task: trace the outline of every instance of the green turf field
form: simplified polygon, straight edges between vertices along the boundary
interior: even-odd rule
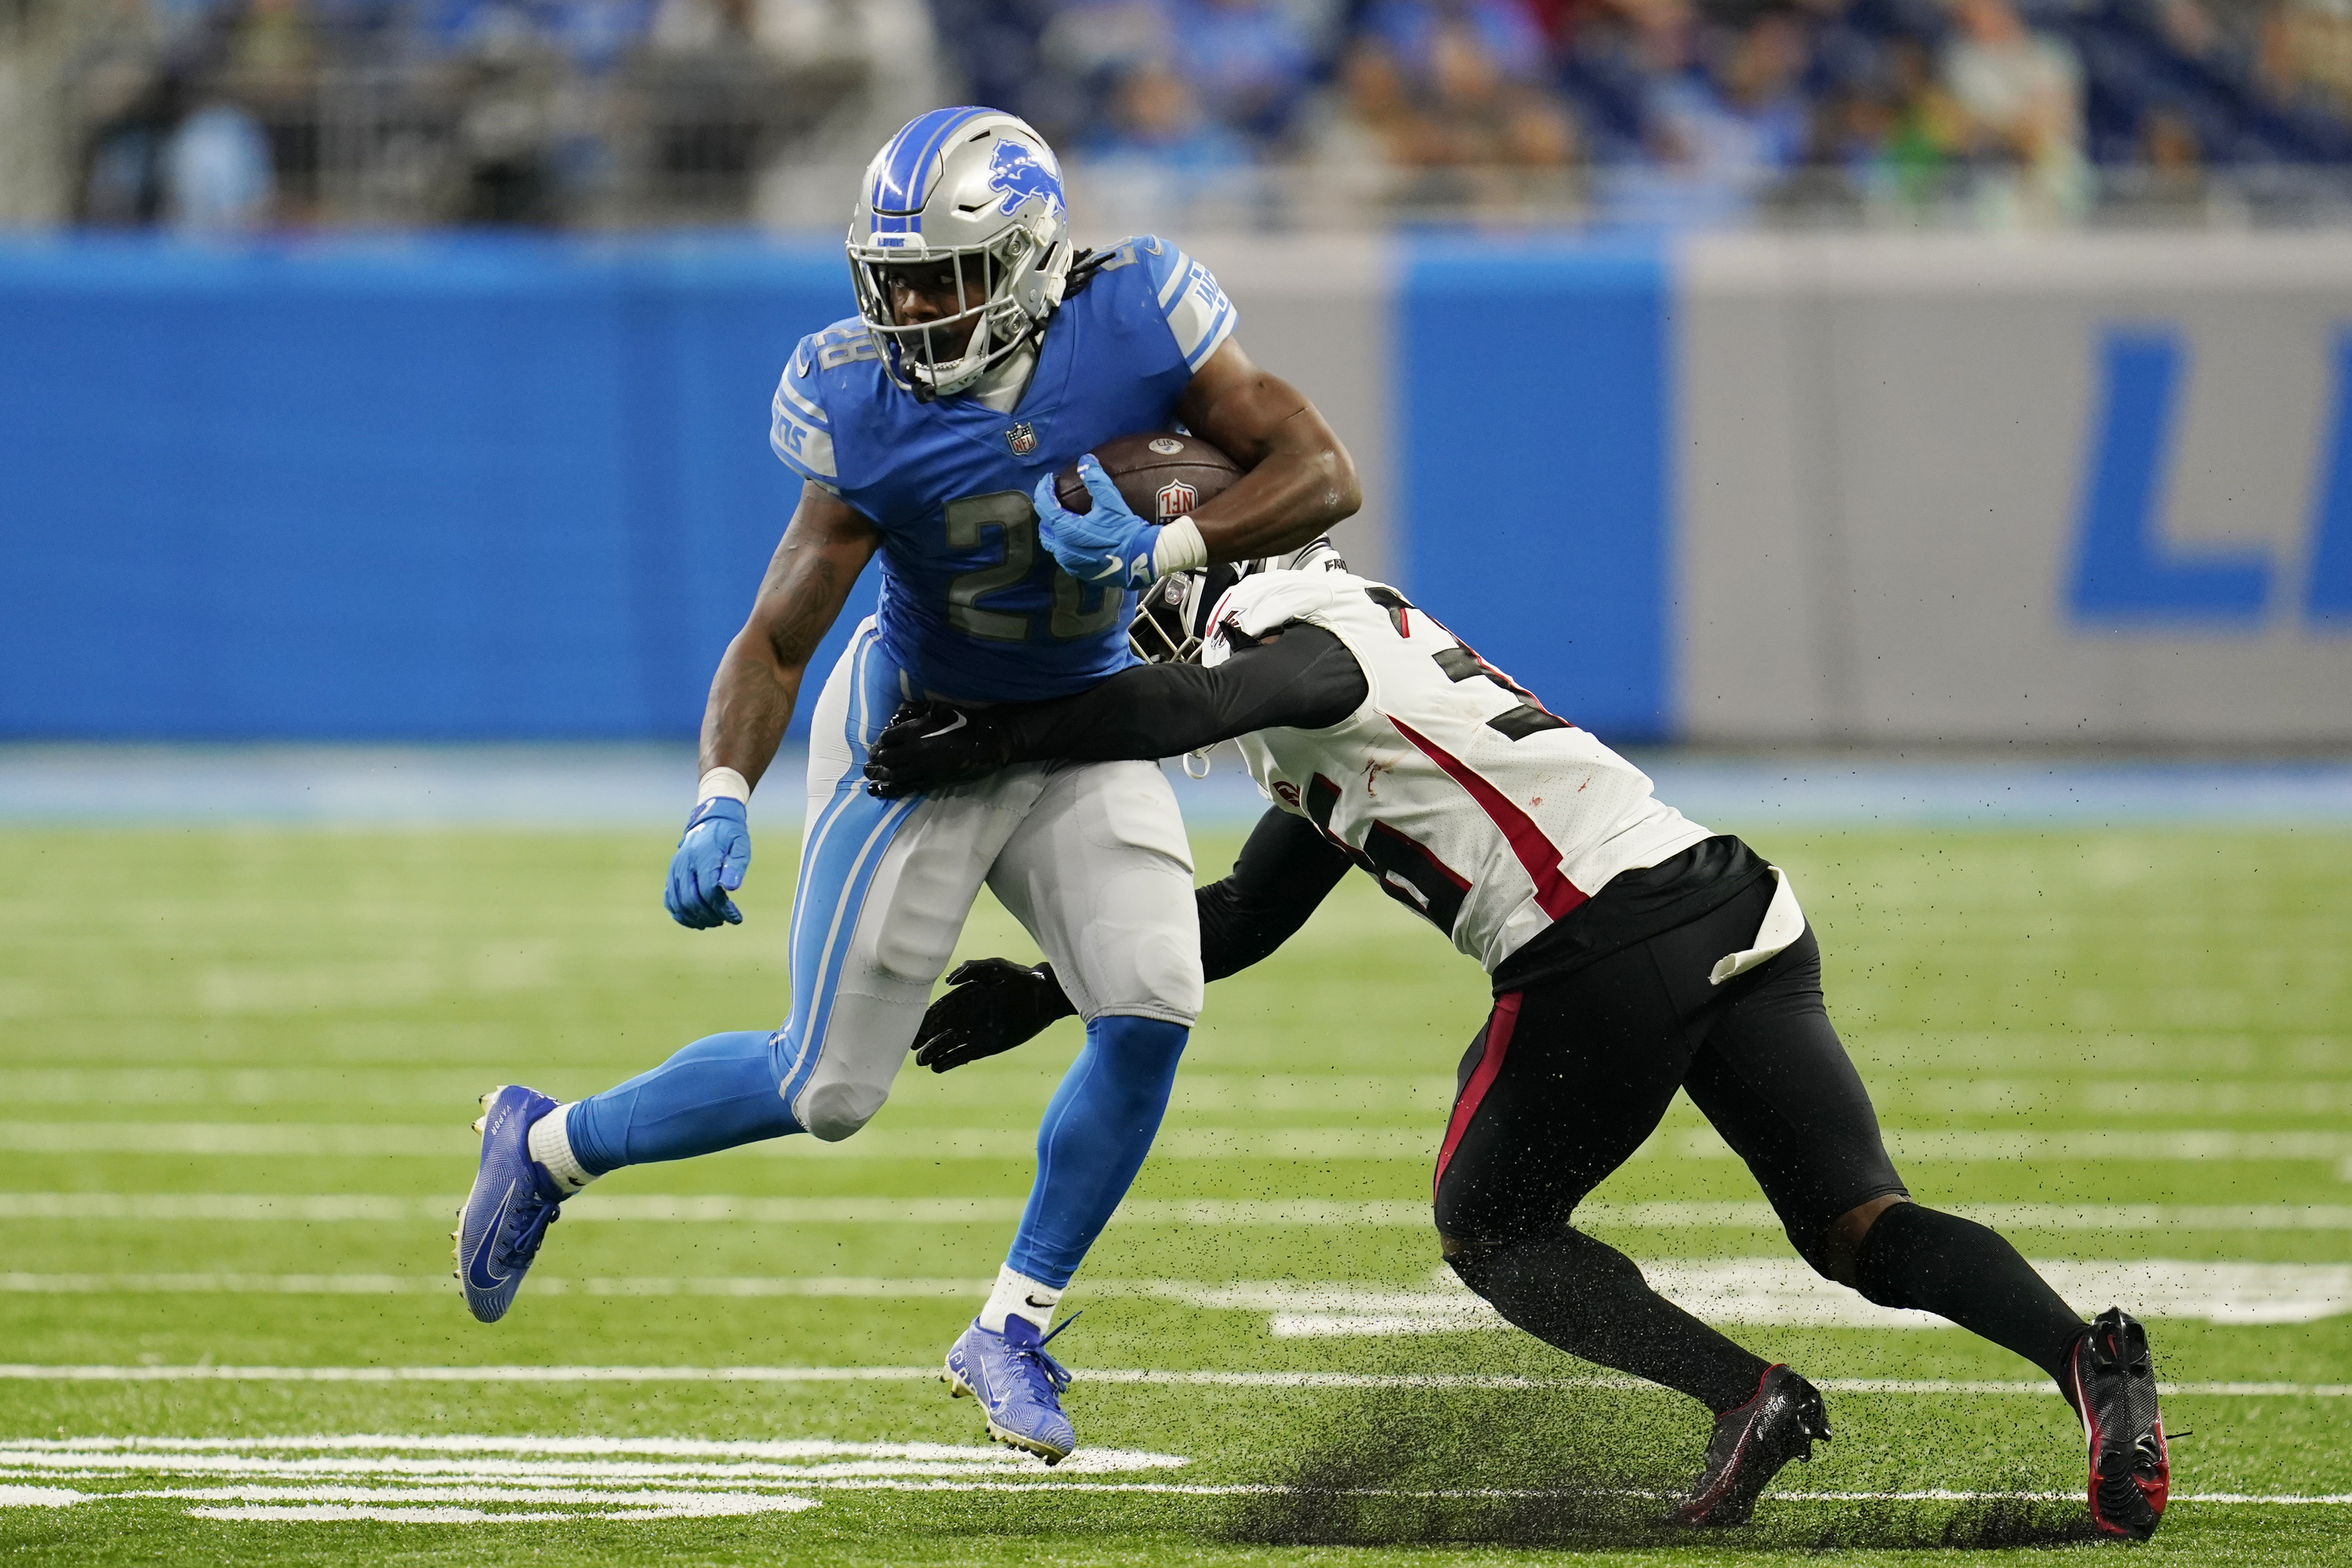
[[[1052,1473],[983,1445],[974,1413],[926,1379],[998,1263],[1024,1191],[1034,1118],[1077,1040],[1069,1024],[1024,1052],[941,1079],[915,1074],[861,1136],[618,1173],[573,1205],[507,1321],[476,1325],[448,1279],[447,1214],[471,1176],[466,1122],[482,1089],[517,1079],[570,1097],[605,1086],[701,1034],[780,1019],[790,847],[764,840],[740,931],[684,932],[658,907],[664,833],[0,832],[0,1561],[29,1563],[1461,1563],[1571,1548],[1601,1562],[1881,1561],[1910,1548],[2065,1546],[2075,1539],[2083,1462],[2069,1412],[2026,1365],[1954,1330],[1856,1325],[1854,1298],[1801,1279],[1744,1175],[1685,1106],[1588,1211],[1592,1227],[1828,1388],[1837,1441],[1785,1481],[1748,1530],[1676,1544],[1644,1521],[1696,1462],[1702,1413],[1673,1395],[1625,1389],[1486,1321],[1437,1277],[1423,1205],[1454,1062],[1484,1010],[1476,969],[1356,879],[1276,961],[1213,989],[1158,1152],[1068,1300],[1082,1458]],[[2308,832],[2039,831],[1753,835],[1792,874],[1828,952],[1832,1003],[1917,1195],[1994,1220],[2026,1251],[2153,1311],[2181,1500],[2142,1560],[2205,1563],[2352,1562],[2352,837]],[[992,904],[973,920],[967,952],[1033,951]]]

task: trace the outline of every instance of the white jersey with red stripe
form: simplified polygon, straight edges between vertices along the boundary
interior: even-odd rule
[[[1273,571],[1242,580],[1213,609],[1202,658],[1211,668],[1231,656],[1233,633],[1253,640],[1286,624],[1308,623],[1334,634],[1357,658],[1370,689],[1365,702],[1343,722],[1316,731],[1276,727],[1241,737],[1238,743],[1259,785],[1284,808],[1308,818],[1402,901],[1430,920],[1489,971],[1623,870],[1654,866],[1711,836],[1653,795],[1650,778],[1589,733],[1559,718],[1393,589],[1346,573]]]

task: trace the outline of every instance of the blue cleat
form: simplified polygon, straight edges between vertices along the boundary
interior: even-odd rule
[[[480,1321],[496,1322],[507,1312],[550,1225],[558,1217],[561,1195],[551,1177],[528,1152],[529,1126],[558,1103],[552,1099],[523,1086],[503,1086],[482,1097],[483,1115],[472,1125],[482,1136],[478,1173],[452,1234],[460,1280],[468,1307]]]
[[[954,1397],[975,1396],[982,1409],[989,1436],[998,1442],[1041,1456],[1048,1466],[1055,1465],[1076,1448],[1075,1428],[1060,1407],[1058,1396],[1071,1383],[1071,1373],[1044,1351],[1044,1345],[1078,1317],[1076,1313],[1043,1338],[1034,1325],[1023,1318],[1008,1316],[1003,1332],[986,1331],[975,1319],[947,1353],[942,1379]]]

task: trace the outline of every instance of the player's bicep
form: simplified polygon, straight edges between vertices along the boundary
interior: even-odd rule
[[[1269,457],[1281,453],[1332,467],[1350,488],[1354,483],[1353,466],[1337,435],[1305,395],[1292,384],[1257,366],[1237,341],[1229,341],[1194,374],[1179,401],[1178,411],[1185,427],[1230,456],[1245,469],[1255,469]]]
[[[879,545],[881,535],[870,520],[814,480],[804,485],[801,500],[763,577],[747,627],[769,648],[779,665],[792,669],[804,667],[841,609],[853,584]]]
[[[1255,467],[1265,455],[1272,424],[1307,405],[1305,398],[1258,367],[1237,340],[1229,339],[1194,373],[1178,401],[1178,415],[1184,426],[1226,453],[1245,469]],[[1276,416],[1267,397],[1272,387],[1282,387],[1292,395],[1290,407]]]

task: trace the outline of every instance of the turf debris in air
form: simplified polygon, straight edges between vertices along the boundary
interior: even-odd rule
[[[2001,1549],[2067,1546],[2095,1539],[2080,1503],[2019,1500],[1916,1500],[1892,1496],[1821,1502],[1766,1494],[1752,1523],[1737,1531],[1677,1529],[1661,1518],[1694,1479],[1708,1426],[1703,1412],[1688,1402],[1625,1398],[1601,1389],[1466,1395],[1458,1391],[1370,1391],[1330,1405],[1330,1418],[1309,1435],[1269,1490],[1235,1500],[1218,1524],[1217,1536],[1234,1544],[1385,1546],[1453,1544],[1636,1548],[1720,1541],[1800,1550]],[[1891,1483],[1882,1469],[1872,1479],[1887,1493],[1935,1487],[1933,1479]],[[1806,1478],[1792,1465],[1775,1489],[1785,1493]]]

